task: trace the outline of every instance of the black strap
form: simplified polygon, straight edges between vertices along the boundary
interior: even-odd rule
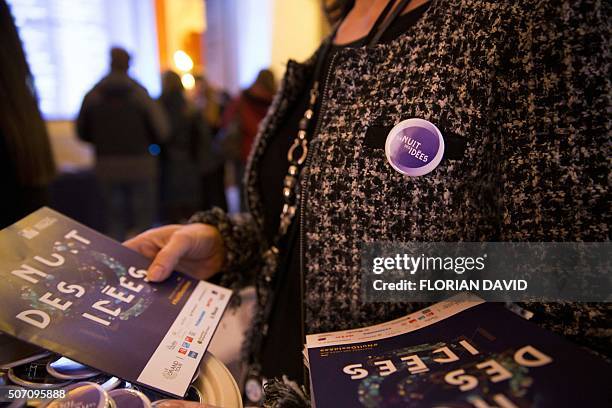
[[[365,39],[364,44],[370,44],[373,38],[377,33],[380,26],[385,20],[393,8],[397,1],[398,0],[389,0],[387,4],[378,17],[375,22]]]
[[[402,12],[406,7],[412,0],[401,0],[399,4],[391,13],[388,18],[378,29],[375,35],[373,35],[368,43],[368,46],[372,46],[378,43],[378,42],[384,33],[388,28],[396,19]],[[391,0],[390,3],[395,3],[395,1]]]

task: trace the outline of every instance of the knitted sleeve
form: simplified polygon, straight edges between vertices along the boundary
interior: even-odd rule
[[[236,290],[253,283],[255,277],[261,266],[263,240],[260,235],[254,221],[250,215],[245,213],[230,215],[218,207],[208,211],[199,212],[192,216],[189,222],[194,223],[202,223],[214,226],[219,230],[224,242],[226,255],[223,267],[219,274],[221,285]]]

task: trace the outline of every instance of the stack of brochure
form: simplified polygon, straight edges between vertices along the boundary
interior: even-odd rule
[[[612,366],[600,358],[533,324],[497,303],[487,303],[472,295],[462,294],[423,310],[389,322],[362,328],[307,336],[304,357],[310,371],[312,402],[317,408],[338,407],[470,407],[478,408],[559,407],[608,407],[612,398],[612,389],[609,382]]]

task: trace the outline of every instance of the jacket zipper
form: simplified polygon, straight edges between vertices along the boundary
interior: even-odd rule
[[[300,202],[299,248],[300,258],[300,282],[301,304],[301,339],[305,342],[305,298],[304,259],[304,210],[309,182],[310,176],[310,171],[302,181],[300,188],[301,193]],[[311,145],[319,131],[325,107],[325,100],[327,87],[335,61],[337,53],[333,53],[321,91],[321,102],[313,134],[312,133]],[[313,148],[308,150],[303,168],[305,169],[309,166]],[[304,382],[309,381],[305,367],[304,368]]]

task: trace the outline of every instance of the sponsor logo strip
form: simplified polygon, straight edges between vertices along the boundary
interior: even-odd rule
[[[200,280],[188,300],[152,356],[138,377],[138,382],[182,398],[189,387],[192,378],[208,346],[230,297],[231,291]],[[185,333],[199,333],[195,343],[193,336],[185,336]]]

